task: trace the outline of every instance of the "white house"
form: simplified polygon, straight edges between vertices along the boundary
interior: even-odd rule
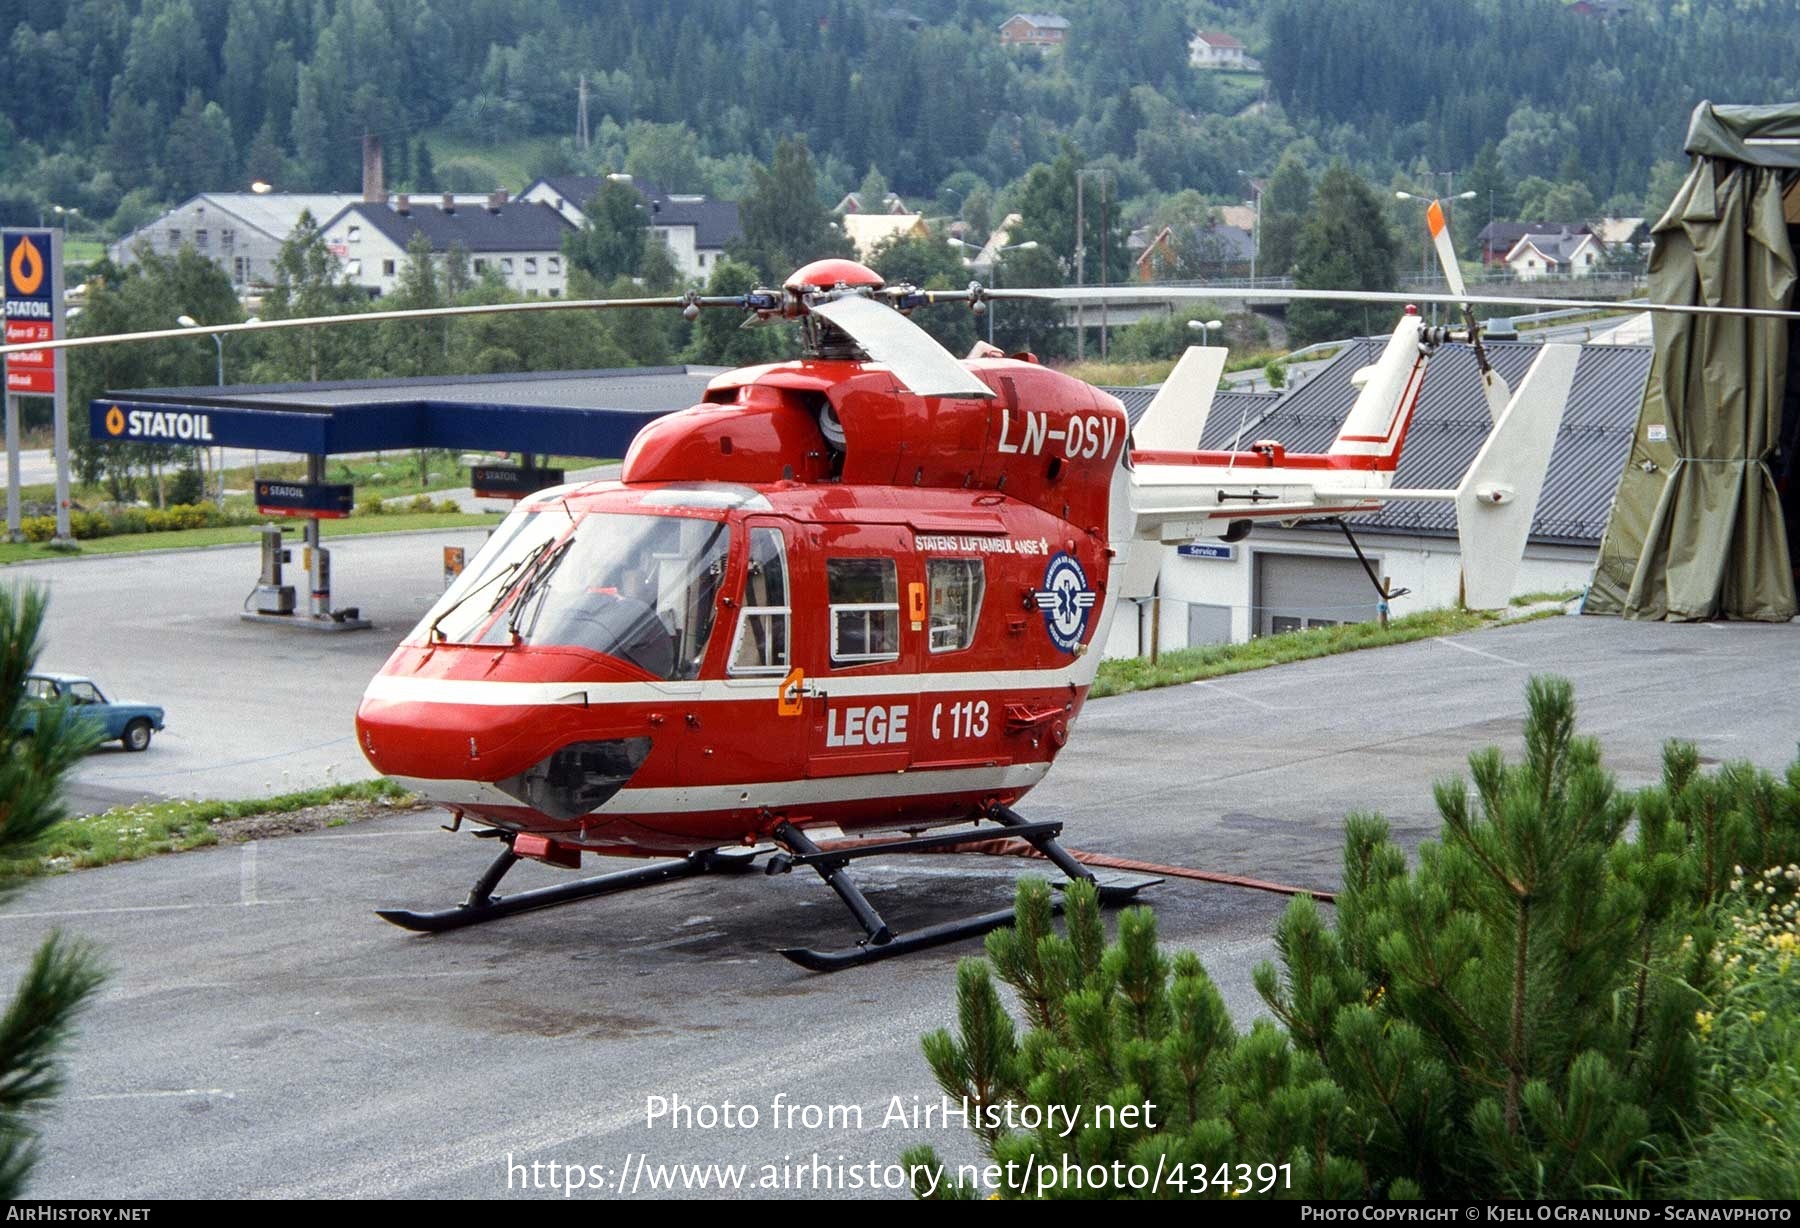
[[[1550,276],[1588,276],[1596,272],[1603,256],[1603,247],[1593,234],[1557,234],[1527,233],[1519,239],[1505,257],[1505,264],[1519,280],[1532,280]]]
[[[338,259],[347,279],[381,297],[397,288],[414,235],[424,234],[435,257],[444,258],[455,245],[469,252],[473,273],[497,272],[510,288],[529,297],[560,297],[568,286],[562,239],[573,229],[564,216],[547,204],[509,200],[505,192],[496,192],[471,205],[451,196],[415,199],[401,193],[385,204],[358,201],[341,210],[324,225],[324,240]]]
[[[617,176],[635,187],[644,201],[651,233],[665,244],[678,270],[687,281],[707,279],[724,255],[726,245],[743,234],[736,202],[713,201],[701,195],[664,193],[648,183]],[[576,229],[585,224],[584,210],[606,180],[597,176],[564,175],[542,178],[533,183],[518,199],[550,205]]]
[[[1261,71],[1261,63],[1249,55],[1243,43],[1231,34],[1214,31],[1203,31],[1193,34],[1189,44],[1191,66],[1205,70]]]
[[[1161,650],[1211,643],[1240,642],[1259,636],[1379,617],[1381,599],[1349,540],[1332,522],[1310,522],[1289,529],[1260,527],[1235,544],[1212,539],[1166,550],[1155,597],[1117,615],[1105,655],[1129,657],[1148,653],[1153,632]],[[1524,559],[1514,587],[1515,594],[1582,591],[1589,583],[1619,477],[1630,448],[1653,349],[1643,344],[1586,345],[1550,462]],[[1292,451],[1326,451],[1355,398],[1351,374],[1375,360],[1383,340],[1358,339],[1302,386],[1285,393],[1218,393],[1208,418],[1203,447],[1228,450],[1234,440],[1278,439]],[[1453,511],[1447,503],[1393,503],[1378,513],[1351,518],[1350,526],[1369,566],[1397,595],[1388,603],[1393,616],[1456,605],[1460,590],[1460,561]],[[1444,345],[1430,364],[1394,484],[1406,488],[1454,487],[1488,435],[1491,423],[1473,354],[1465,344]],[[1516,388],[1539,350],[1535,344],[1489,340],[1485,347],[1498,373]],[[1147,406],[1154,389],[1112,389],[1134,417]]]

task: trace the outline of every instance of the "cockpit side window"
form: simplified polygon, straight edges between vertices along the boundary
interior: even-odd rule
[[[780,530],[772,528],[752,528],[749,539],[749,552],[741,609],[728,671],[734,675],[785,674],[790,667],[789,634],[791,615],[784,537]]]

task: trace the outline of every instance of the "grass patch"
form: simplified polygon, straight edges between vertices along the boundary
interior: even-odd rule
[[[1178,359],[1134,362],[1094,361],[1074,364],[1061,368],[1064,373],[1088,383],[1101,386],[1134,387],[1162,383],[1168,378]],[[1226,363],[1225,371],[1229,373],[1252,369],[1261,370],[1271,362],[1285,358],[1286,351],[1259,349],[1233,353]]]
[[[440,128],[425,134],[434,165],[442,172],[446,162],[478,163],[491,173],[491,181],[485,187],[462,190],[487,190],[503,186],[515,194],[523,191],[533,180],[533,168],[539,166],[555,145],[554,139],[541,137],[523,138],[492,145],[469,139]]]
[[[238,525],[152,533],[123,534],[84,541],[74,552],[45,543],[0,543],[0,565],[79,555],[97,555],[250,543],[259,540],[260,525]],[[335,538],[390,532],[488,526],[499,523],[500,513],[407,513],[358,516],[327,522],[322,538],[328,543]],[[295,521],[292,526],[297,539],[301,522]]]
[[[213,823],[256,815],[280,814],[340,801],[369,801],[404,798],[406,792],[390,780],[381,779],[318,788],[266,798],[231,801],[177,800],[121,806],[100,814],[68,819],[52,828],[39,856],[0,865],[0,873],[28,877],[92,867],[217,844]]]
[[[1419,612],[1391,620],[1385,628],[1375,621],[1352,623],[1261,637],[1242,644],[1218,644],[1164,652],[1154,664],[1146,657],[1103,661],[1089,693],[1089,699],[1179,684],[1369,648],[1389,646],[1437,636],[1455,634],[1498,623],[1500,618],[1490,613],[1452,609]]]
[[[1581,590],[1577,589],[1556,591],[1539,591],[1519,595],[1512,598],[1510,603],[1514,608],[1553,602],[1565,603],[1581,595]]]

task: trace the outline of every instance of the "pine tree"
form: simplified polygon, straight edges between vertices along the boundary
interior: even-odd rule
[[[1284,154],[1264,192],[1260,207],[1258,250],[1259,274],[1266,276],[1285,276],[1292,270],[1301,230],[1312,208],[1313,188],[1303,162],[1295,153]]]
[[[988,962],[964,961],[957,974],[958,1029],[925,1036],[924,1053],[945,1095],[971,1103],[1057,1106],[1090,1126],[1068,1135],[984,1129],[977,1139],[990,1159],[1041,1172],[1118,1160],[1176,1172],[1252,1155],[1292,1167],[1275,1189],[1163,1188],[1162,1195],[1442,1198],[1645,1196],[1676,1190],[1707,1120],[1695,1066],[1701,1004],[1720,974],[1711,952],[1714,908],[1753,865],[1789,866],[1800,853],[1800,761],[1781,779],[1740,764],[1702,776],[1693,746],[1669,745],[1662,786],[1634,796],[1618,792],[1593,740],[1576,735],[1573,690],[1565,680],[1538,678],[1528,684],[1523,760],[1509,764],[1496,748],[1470,756],[1471,782],[1448,780],[1434,790],[1443,833],[1410,863],[1378,816],[1351,815],[1333,927],[1312,897],[1296,897],[1274,934],[1280,963],[1259,966],[1254,982],[1277,1022],[1237,1033],[1194,955],[1159,952],[1146,910],[1122,913],[1116,942],[1107,946],[1091,888],[1069,889],[1066,936],[1054,932],[1048,890],[1039,882],[1020,886],[1014,927],[988,936]],[[1159,1107],[1152,1128],[1099,1129],[1093,1108],[1147,1100]],[[1015,991],[1022,1022],[1014,1023],[994,983],[996,976]],[[1014,1177],[1014,1196],[1066,1196],[1089,1191],[1025,1187]],[[905,1161],[936,1169],[930,1149],[915,1149]],[[1151,1197],[1111,1180],[1099,1193]],[[941,1196],[973,1195],[953,1183]]]
[[[1394,289],[1398,245],[1372,189],[1340,160],[1324,173],[1315,190],[1313,211],[1300,234],[1294,269],[1296,282],[1301,288],[1388,291]],[[1303,301],[1293,303],[1288,310],[1289,337],[1297,345],[1372,333],[1380,314],[1367,304]]]
[[[644,199],[628,181],[607,178],[584,208],[584,222],[580,229],[565,236],[564,251],[571,264],[604,285],[621,276],[630,277],[638,275],[644,262],[648,224]]]
[[[25,681],[37,659],[47,599],[35,589],[0,588],[0,800],[0,901],[18,888],[8,868],[36,852],[52,826],[65,818],[64,781],[97,739],[94,728],[63,706],[37,706],[33,731],[25,732]],[[53,933],[38,949],[0,1021],[0,1202],[19,1198],[38,1158],[33,1121],[53,1101],[62,1083],[56,1060],[78,1013],[105,979],[98,958],[89,945]]]
[[[798,267],[824,257],[852,257],[854,248],[817,194],[813,164],[804,139],[780,141],[769,166],[752,168],[750,188],[739,204],[742,237],[727,249],[731,258],[754,267],[765,282],[779,282]]]

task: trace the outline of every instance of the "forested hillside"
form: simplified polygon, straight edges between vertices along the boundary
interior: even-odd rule
[[[855,188],[873,168],[905,196],[988,212],[1033,166],[1055,160],[1066,142],[1115,170],[1117,193],[1147,215],[1164,195],[1190,188],[1213,200],[1245,198],[1244,174],[1267,175],[1291,148],[1315,175],[1339,155],[1370,179],[1470,169],[1490,141],[1506,176],[1582,184],[1595,206],[1641,207],[1653,162],[1678,158],[1683,125],[1695,100],[1771,101],[1795,94],[1792,0],[1636,0],[1624,15],[1603,21],[1552,0],[1464,0],[1422,7],[1364,0],[1063,0],[1044,6],[1071,21],[1067,47],[1050,53],[1001,47],[996,28],[1015,8],[995,0],[626,0],[3,0],[0,24],[0,214],[17,223],[52,205],[80,209],[84,224],[118,234],[168,200],[263,179],[289,190],[354,188],[363,131],[384,135],[392,186],[473,190],[497,186],[467,151],[538,137],[520,171],[631,169],[669,189],[739,196],[783,136],[806,136],[824,196]],[[1266,66],[1266,77],[1192,70],[1186,44],[1196,28],[1235,33]],[[575,145],[579,81],[587,77],[591,143]]]

